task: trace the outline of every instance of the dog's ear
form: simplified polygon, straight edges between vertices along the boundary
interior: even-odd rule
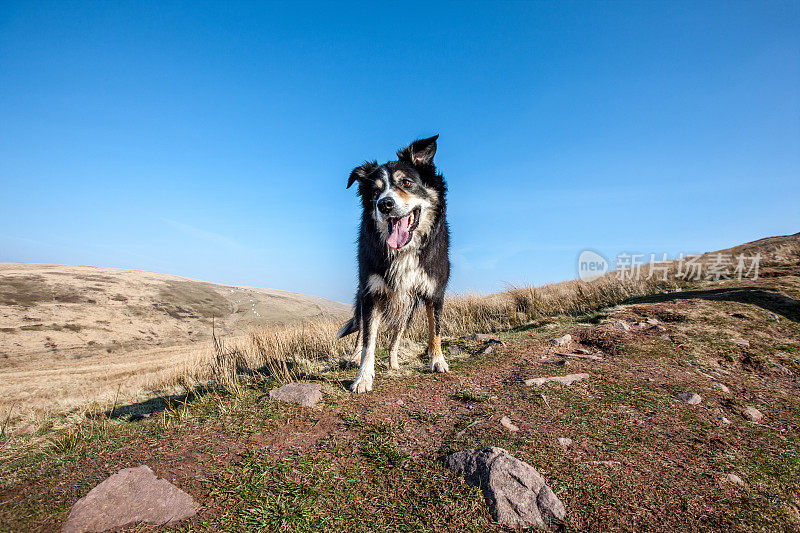
[[[437,141],[439,134],[432,136],[432,137],[415,141],[407,147],[402,149],[397,152],[398,159],[403,162],[416,166],[420,166],[431,165],[437,148]]]
[[[376,160],[371,162],[366,162],[360,166],[355,168],[351,173],[348,181],[347,188],[350,188],[354,182],[362,180],[371,174],[378,166]]]

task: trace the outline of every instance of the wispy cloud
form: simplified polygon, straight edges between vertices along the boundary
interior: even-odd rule
[[[200,240],[219,245],[235,248],[244,248],[241,244],[221,234],[209,231],[181,222],[169,219],[164,218],[160,219],[169,226],[183,233]]]

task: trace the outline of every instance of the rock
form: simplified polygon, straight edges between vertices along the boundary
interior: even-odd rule
[[[281,387],[273,389],[269,391],[269,397],[273,400],[299,404],[306,407],[313,407],[324,397],[321,391],[322,385],[319,383],[309,383],[297,382],[295,383],[290,383]]]
[[[713,386],[719,389],[726,394],[729,394],[730,392],[729,388],[725,385],[721,383],[717,382],[712,382],[712,386]]]
[[[564,437],[559,437],[561,438],[557,438],[557,440],[558,444],[564,448],[569,448],[573,443],[572,439]]]
[[[571,344],[572,338],[570,334],[566,334],[559,337],[554,337],[547,340],[552,344],[558,346],[567,346]]]
[[[726,475],[726,477],[727,481],[740,486],[744,486],[744,483],[743,480],[738,476],[734,474],[730,473]]]
[[[680,401],[690,405],[695,405],[700,404],[702,400],[701,396],[695,393],[689,392],[680,392],[675,395],[675,398]]]
[[[751,343],[747,340],[739,338],[735,338],[730,340],[732,341],[731,342],[742,346],[749,347]]]
[[[555,382],[570,385],[577,381],[585,379],[589,377],[589,374],[585,373],[580,373],[578,374],[570,374],[565,376],[543,377],[529,379],[524,381],[525,385],[530,386],[539,386],[549,382]]]
[[[398,399],[396,402],[397,405],[401,406],[405,405],[405,403],[402,399]]]
[[[500,525],[513,528],[523,528],[536,527],[556,530],[561,528],[567,510],[538,472],[530,465],[514,457],[504,449],[495,447],[479,449],[468,449],[449,455],[445,460],[445,467],[465,476],[467,483],[481,488],[492,516]]]
[[[615,329],[627,332],[631,331],[631,327],[628,323],[624,321],[617,320],[612,322],[612,327]]]
[[[719,419],[720,421],[723,425],[727,425],[731,424],[731,422],[727,417],[723,416],[722,415]]]
[[[462,351],[461,347],[457,345],[449,345],[448,347],[448,351],[450,355],[457,355],[461,353]]]
[[[502,425],[507,429],[510,431],[515,432],[519,431],[519,427],[514,424],[513,423],[509,417],[505,416],[503,416],[500,420],[501,425]]]
[[[191,496],[165,480],[157,478],[147,465],[124,469],[111,476],[95,487],[85,496],[76,502],[62,528],[62,533],[97,532],[120,528],[142,522],[159,526],[171,524],[195,515],[199,507]]]
[[[665,341],[670,341],[671,339],[669,335],[663,335],[659,338]]]
[[[494,346],[491,343],[487,344],[478,351],[477,354],[488,354],[492,353],[494,350]]]
[[[742,410],[742,416],[748,420],[752,422],[757,422],[763,419],[764,415],[754,407],[750,406]]]

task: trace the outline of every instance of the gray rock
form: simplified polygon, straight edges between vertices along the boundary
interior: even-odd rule
[[[754,407],[750,406],[742,410],[742,416],[748,420],[752,422],[757,422],[763,419],[764,415]]]
[[[713,382],[712,385],[713,386],[719,389],[726,394],[729,394],[730,392],[729,388],[725,385],[721,383],[717,382]]]
[[[480,349],[477,353],[478,354],[491,354],[494,350],[494,346],[490,343],[488,343]]]
[[[676,394],[675,398],[680,401],[690,405],[695,405],[700,404],[702,400],[701,396],[695,393],[690,392],[681,392]]]
[[[160,526],[174,523],[195,515],[199,506],[190,495],[163,479],[158,479],[147,465],[124,469],[111,476],[95,487],[85,496],[76,502],[62,528],[62,533],[98,532],[120,528],[142,522]]]
[[[445,459],[445,466],[450,469],[465,476],[467,482],[482,489],[491,514],[495,521],[506,527],[519,528],[537,527],[555,530],[561,527],[566,513],[565,507],[537,471],[530,465],[514,457],[504,449],[495,447],[479,449],[468,449],[452,454]]]
[[[324,397],[321,391],[322,385],[319,383],[304,383],[298,382],[296,383],[290,383],[281,387],[273,389],[269,391],[269,397],[273,400],[299,404],[306,407],[313,407]]]
[[[578,374],[571,374],[564,376],[544,377],[528,379],[524,381],[525,385],[530,386],[539,386],[549,382],[555,382],[570,385],[577,381],[585,379],[589,377],[589,374],[585,373],[580,373]]]
[[[519,427],[515,425],[508,416],[503,416],[500,420],[501,425],[503,426],[510,431],[515,432],[519,431]]]
[[[616,321],[612,321],[612,327],[615,329],[627,332],[631,331],[631,327],[627,322],[619,320],[614,320]]]
[[[548,339],[548,342],[554,345],[559,346],[567,346],[571,344],[572,338],[570,334],[566,334],[559,337],[555,337]]]
[[[558,444],[564,448],[569,448],[573,443],[572,439],[564,437],[559,437],[561,438],[557,438],[557,440]]]
[[[737,485],[741,486],[745,486],[743,481],[740,477],[735,474],[730,473],[726,475],[726,479],[730,482]]]
[[[460,337],[462,340],[466,340],[482,342],[498,343],[504,345],[506,344],[503,341],[496,337],[492,335],[488,334],[471,334]]]
[[[461,353],[462,351],[461,347],[457,345],[449,345],[448,347],[448,351],[450,355],[456,355]]]

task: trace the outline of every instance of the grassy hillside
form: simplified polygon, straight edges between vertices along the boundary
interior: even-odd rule
[[[2,263],[0,267],[0,395],[6,412],[14,405],[16,417],[47,410],[63,411],[96,399],[135,394],[174,372],[175,367],[192,366],[205,360],[214,323],[219,334],[232,337],[244,335],[253,328],[266,325],[290,324],[305,320],[348,315],[351,306],[321,298],[277,290],[228,286],[149,272],[92,267]]]
[[[616,282],[612,276],[589,284],[574,282],[534,289],[522,288],[489,297],[453,298],[447,303],[449,375],[428,374],[418,330],[402,355],[400,372],[389,373],[385,352],[379,356],[375,391],[357,396],[345,391],[356,371],[341,363],[352,342],[333,343],[324,324],[256,330],[249,338],[218,344],[212,365],[182,394],[137,404],[88,407],[68,428],[54,429],[46,423],[5,434],[0,469],[0,523],[10,530],[58,530],[73,503],[110,474],[122,468],[144,464],[194,496],[202,505],[198,516],[173,528],[177,531],[375,531],[482,531],[494,529],[481,493],[442,466],[443,455],[467,447],[500,446],[536,467],[567,507],[566,531],[781,531],[800,528],[800,260],[800,234],[781,239],[780,250],[763,261],[758,279],[655,283]],[[288,378],[323,382],[326,399],[314,409],[270,402],[266,392]],[[589,378],[571,385],[526,386],[525,379],[587,372]],[[493,331],[506,345],[460,338],[465,333]],[[698,393],[702,400],[694,406],[675,399],[682,392]],[[572,344],[557,347],[548,339],[570,333]],[[777,250],[776,241],[764,240],[756,250]],[[764,414],[757,422],[746,417],[748,407]],[[511,431],[499,421],[506,415],[519,430]]]

